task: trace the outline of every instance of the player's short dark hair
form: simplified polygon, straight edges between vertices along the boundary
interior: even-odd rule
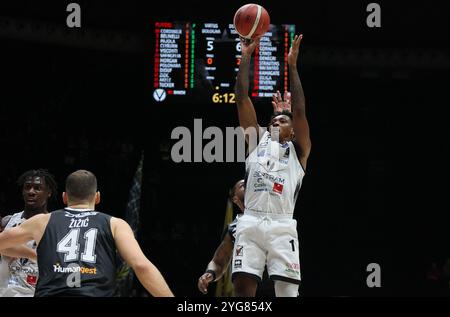
[[[25,172],[21,175],[19,177],[17,180],[17,184],[22,187],[28,178],[39,177],[44,179],[45,181],[46,186],[51,190],[51,198],[56,197],[57,191],[57,183],[54,176],[45,169],[38,169],[34,170],[29,170]]]
[[[274,118],[280,115],[284,115],[288,116],[291,120],[293,120],[293,116],[291,111],[285,110],[281,110],[283,111],[278,111],[274,112],[270,119],[269,124],[270,126],[270,124]]]
[[[97,181],[96,177],[92,172],[85,170],[77,170],[69,175],[66,180],[65,189],[67,194],[71,200],[84,201],[92,198],[96,194],[97,190]]]

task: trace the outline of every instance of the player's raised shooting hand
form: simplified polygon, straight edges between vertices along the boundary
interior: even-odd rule
[[[300,43],[303,37],[303,35],[301,34],[299,35],[295,35],[294,39],[290,48],[288,56],[288,64],[292,66],[294,66],[296,65],[299,53],[299,49]]]
[[[254,40],[248,39],[241,37],[240,38],[242,55],[251,55],[259,44],[260,42],[260,38],[258,38]]]

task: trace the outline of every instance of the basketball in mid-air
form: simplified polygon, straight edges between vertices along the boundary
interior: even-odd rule
[[[250,3],[242,6],[236,12],[234,16],[233,22],[236,30],[239,35],[240,36],[247,39],[254,39],[258,38],[262,36],[269,30],[270,22],[270,17],[266,9],[261,6],[257,4]]]

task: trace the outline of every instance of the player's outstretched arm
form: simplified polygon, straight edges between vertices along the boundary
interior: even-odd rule
[[[259,130],[256,113],[252,102],[249,96],[249,74],[251,57],[255,49],[259,44],[259,39],[255,40],[246,40],[241,38],[241,59],[236,79],[236,84],[235,88],[239,122],[241,127],[245,130],[247,143],[249,143],[249,138],[257,138]],[[252,143],[253,148],[257,145]],[[251,148],[249,148],[249,152],[251,152]]]
[[[0,254],[10,257],[17,258],[27,258],[35,262],[37,261],[37,257],[36,250],[33,249],[25,245],[21,245],[13,247],[7,249],[1,250]]]
[[[293,120],[293,126],[295,137],[295,141],[300,149],[299,160],[305,170],[311,147],[309,125],[306,117],[305,104],[305,98],[297,67],[297,59],[298,59],[300,43],[302,39],[303,35],[296,35],[294,39],[288,55],[289,73],[290,79],[291,101]]]
[[[144,254],[135,238],[132,230],[128,224],[124,220],[113,217],[111,219],[111,227],[117,248],[121,256],[133,270],[141,283],[152,296],[159,297],[173,297],[173,294],[160,272],[147,258]]]
[[[7,249],[1,250],[0,254],[3,255],[10,257],[21,258],[27,258],[36,261],[37,257],[36,252],[34,249],[30,248],[25,245],[18,245],[20,246],[15,246]],[[2,218],[0,218],[0,232],[2,232],[5,228],[11,217],[11,215],[9,215]]]
[[[31,240],[35,240],[37,244],[39,243],[46,226],[49,218],[49,214],[39,214],[25,221],[19,226],[13,228],[9,228],[0,233],[0,253],[2,253],[1,250],[7,249],[18,246],[22,245]]]

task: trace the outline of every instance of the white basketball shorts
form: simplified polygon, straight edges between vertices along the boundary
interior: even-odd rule
[[[267,265],[267,269],[269,276],[272,280],[280,280],[292,283],[299,284],[301,279],[299,257],[299,246],[296,226],[298,222],[289,215],[281,215],[247,211],[239,218],[236,230],[236,238],[234,246],[232,262],[232,268],[233,278],[235,278],[237,273],[242,273],[253,277],[261,282],[265,265]]]

